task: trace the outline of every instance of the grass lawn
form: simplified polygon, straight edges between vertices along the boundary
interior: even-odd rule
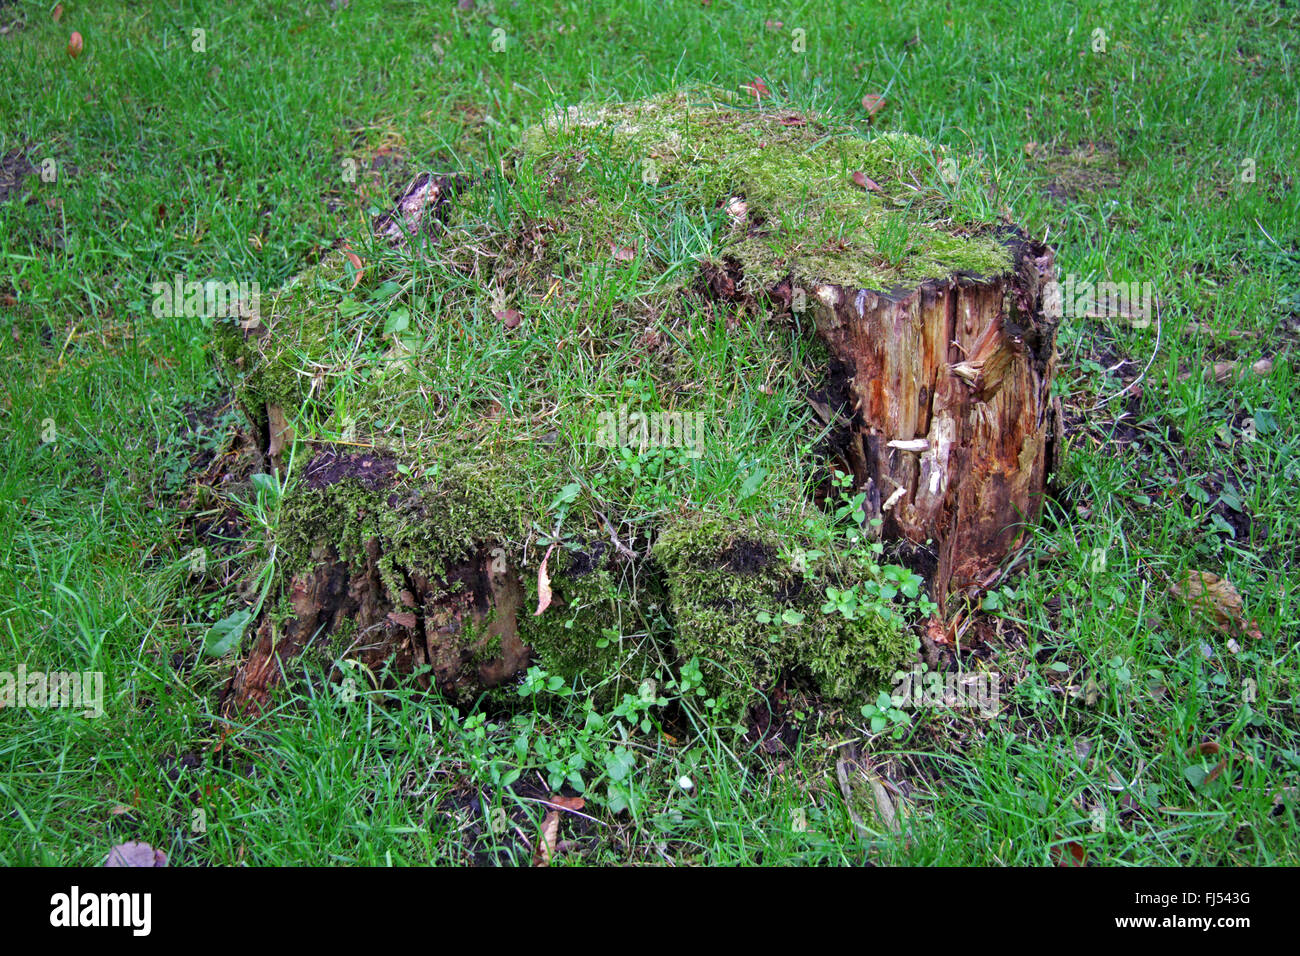
[[[732,2],[482,3],[316,0],[306,3],[70,3],[0,3],[0,672],[102,672],[104,715],[37,706],[0,708],[0,864],[97,864],[115,843],[143,839],[181,865],[644,863],[661,864],[1268,865],[1300,863],[1299,470],[1293,397],[1300,342],[1300,84],[1296,76],[1300,10],[1290,2],[1022,3],[823,3],[773,9]],[[176,277],[257,283],[266,297],[346,238],[361,249],[371,221],[418,172],[493,169],[557,106],[618,103],[703,83],[737,91],[760,77],[772,104],[840,116],[871,132],[912,133],[978,160],[991,176],[988,202],[1055,249],[1061,279],[1150,284],[1153,321],[1067,313],[1058,333],[1066,436],[1053,501],[1019,562],[974,609],[942,658],[950,671],[1000,675],[997,711],[823,699],[794,680],[777,685],[759,722],[704,707],[696,670],[640,634],[662,661],[661,684],[612,700],[538,669],[509,694],[471,706],[401,687],[342,694],[319,671],[299,665],[264,716],[224,736],[216,704],[238,654],[204,654],[212,626],[247,604],[282,537],[279,488],[252,484],[226,496],[203,483],[236,464],[243,420],[214,361],[211,322],[154,316],[151,284]],[[793,372],[806,339],[757,320],[736,328],[661,309],[655,334],[691,333],[690,370],[729,444],[726,454],[658,464],[627,493],[648,513],[668,512],[679,498],[726,499],[765,459],[784,463],[768,477],[795,485],[816,438]],[[586,270],[555,296],[508,302],[537,333],[515,352],[484,306],[430,298],[454,277],[429,271],[409,321],[439,330],[472,311],[470,330],[427,366],[425,385],[448,400],[448,429],[488,403],[515,429],[548,441],[556,409],[544,383],[565,380],[560,404],[590,400],[600,385],[560,342],[589,320],[657,294],[628,271]],[[686,275],[708,251],[717,222],[688,210],[645,248]],[[1245,609],[1222,620],[1185,593],[1189,571],[1230,581]],[[664,386],[630,340],[610,363],[635,398]],[[195,567],[195,525],[233,515],[227,541]],[[524,188],[470,211],[486,221],[530,200]],[[392,442],[415,441],[397,408],[377,428]],[[347,440],[329,421],[302,421],[299,437]],[[363,387],[342,377],[328,395],[345,412]],[[552,793],[587,801],[554,825]],[[573,459],[573,474],[594,475],[603,448]],[[356,309],[388,307],[371,284]],[[567,475],[534,493],[563,497]],[[78,58],[65,52],[73,30],[84,39]],[[868,124],[867,95],[885,99]]]

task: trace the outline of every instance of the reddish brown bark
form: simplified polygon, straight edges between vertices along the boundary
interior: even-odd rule
[[[859,488],[866,488],[872,510],[883,519],[883,533],[933,547],[938,562],[931,589],[940,601],[953,590],[980,585],[1022,541],[1027,527],[1040,515],[1057,432],[1050,384],[1056,368],[1055,325],[1042,314],[1043,286],[1053,279],[1053,253],[1041,245],[1016,238],[1009,241],[1015,269],[1006,275],[985,278],[956,276],[893,295],[832,285],[816,287],[811,298],[818,331],[845,377],[852,419],[845,453]]]

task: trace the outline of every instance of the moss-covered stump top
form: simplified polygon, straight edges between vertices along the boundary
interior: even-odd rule
[[[806,112],[758,109],[706,90],[614,106],[572,108],[527,131],[500,171],[448,180],[422,193],[418,232],[397,243],[360,233],[260,304],[259,320],[216,325],[220,359],[250,414],[265,425],[267,407],[282,411],[298,441],[277,552],[283,577],[319,563],[326,545],[355,560],[377,538],[385,584],[396,601],[410,568],[437,578],[498,548],[536,599],[536,572],[547,541],[562,541],[550,567],[557,582],[555,607],[520,621],[521,637],[555,648],[568,661],[608,660],[609,634],[649,633],[686,608],[693,617],[679,641],[697,652],[763,642],[765,659],[786,668],[802,662],[770,648],[799,647],[805,665],[839,691],[901,661],[897,619],[884,615],[893,639],[841,608],[821,612],[829,586],[837,595],[869,579],[880,603],[896,593],[864,550],[844,537],[854,518],[823,509],[829,448],[818,410],[832,407],[825,351],[800,313],[800,294],[822,282],[889,291],[956,274],[994,275],[1010,267],[979,168],[908,134],[871,135]],[[738,543],[764,541],[762,573],[741,575],[751,586],[700,590],[701,568],[723,569]],[[697,529],[716,529],[711,559]],[[351,468],[349,456],[365,456],[374,470]],[[658,575],[651,599],[635,589]],[[642,579],[623,564],[649,561]],[[782,623],[758,629],[758,615]],[[599,607],[603,623],[581,617]]]
[[[607,107],[577,106],[526,132],[521,159],[548,182],[585,181],[593,192],[565,206],[577,231],[597,240],[611,231],[634,243],[645,227],[645,216],[661,212],[720,210],[715,255],[733,258],[742,266],[746,291],[758,295],[785,279],[806,288],[825,283],[886,291],[960,273],[991,275],[1009,268],[1010,260],[1001,242],[990,233],[976,235],[970,227],[990,215],[979,170],[962,171],[955,157],[912,134],[889,133],[868,137],[849,126],[793,110],[748,109],[701,94],[683,93]],[[589,173],[593,162],[627,171],[644,185],[639,195],[652,201],[651,208],[627,199],[626,183]],[[657,246],[650,254],[669,264]]]

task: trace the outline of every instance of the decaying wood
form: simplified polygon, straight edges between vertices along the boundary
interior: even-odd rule
[[[371,538],[360,566],[340,560],[332,548],[321,548],[313,570],[295,575],[290,584],[289,600],[294,614],[280,630],[268,616],[263,620],[245,663],[237,670],[223,693],[223,710],[230,715],[255,714],[263,709],[273,688],[284,680],[282,668],[314,641],[324,644],[333,660],[358,660],[379,684],[386,670],[396,674],[418,674],[417,683],[426,688],[435,683],[446,693],[472,692],[499,684],[526,666],[531,652],[519,639],[516,623],[524,595],[516,572],[500,565],[486,549],[471,560],[449,570],[445,581],[433,581],[417,573],[409,573],[406,587],[394,601],[381,579],[379,543]],[[329,675],[334,680],[346,679],[342,671]],[[340,634],[351,635],[345,644]]]
[[[868,490],[868,502],[877,503],[885,534],[933,548],[938,562],[931,589],[940,600],[953,590],[978,585],[1016,546],[1041,512],[1056,430],[1050,384],[1056,368],[1055,326],[1042,315],[1043,286],[1054,278],[1053,255],[1046,247],[1016,237],[1009,240],[1015,268],[1008,275],[932,281],[895,295],[828,284],[814,289],[811,303],[819,331],[841,371],[852,422],[846,455],[858,487]]]

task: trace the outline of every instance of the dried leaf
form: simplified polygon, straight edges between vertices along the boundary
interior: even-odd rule
[[[415,613],[408,611],[392,611],[386,616],[389,621],[399,626],[409,629],[414,629],[417,623],[417,619]]]
[[[1237,376],[1241,364],[1235,360],[1226,360],[1213,363],[1212,367],[1205,368],[1202,374],[1204,380],[1208,383],[1212,381],[1217,384],[1226,384]],[[1273,371],[1273,363],[1271,359],[1265,358],[1254,362],[1251,366],[1251,371],[1258,376],[1265,377]],[[1178,381],[1183,382],[1191,380],[1195,373],[1188,371],[1179,374]]]
[[[807,125],[807,120],[803,117],[797,114],[792,114],[779,118],[780,125],[790,127],[801,127]]]
[[[67,46],[67,54],[74,59],[79,57],[83,49],[83,40],[82,36],[79,32],[73,31],[70,37]]]
[[[855,171],[851,177],[855,185],[868,191],[878,191],[882,188],[878,184],[868,177],[861,171]]]
[[[869,117],[873,117],[884,105],[885,101],[884,97],[874,94],[868,94],[863,97],[862,104]]]
[[[1189,571],[1182,583],[1172,585],[1170,590],[1177,596],[1187,599],[1192,606],[1211,615],[1221,630],[1231,635],[1242,635],[1262,640],[1262,635],[1254,619],[1246,621],[1241,595],[1229,581],[1210,572]]]
[[[581,797],[571,797],[563,795],[553,795],[549,802],[558,807],[566,810],[575,811],[581,811],[585,806],[585,799]]]
[[[509,329],[513,329],[519,326],[522,316],[519,311],[512,309],[493,311],[493,316],[504,324],[505,328]]]
[[[538,571],[538,607],[533,616],[540,616],[549,606],[552,599],[552,594],[549,575],[547,569],[547,563],[555,545],[551,544],[548,548]]]
[[[556,851],[559,823],[559,810],[551,810],[545,817],[542,824],[542,838],[538,843],[534,851],[533,866],[544,866],[549,865]]]
[[[164,867],[168,865],[167,854],[161,850],[156,850],[147,843],[132,841],[113,846],[102,865],[106,867]]]
[[[1051,849],[1051,855],[1054,865],[1060,867],[1080,867],[1085,866],[1086,853],[1084,847],[1078,842],[1071,841],[1063,844],[1053,845]]]
[[[350,289],[355,289],[360,283],[363,273],[363,263],[361,259],[347,244],[342,247],[343,253],[352,265],[355,271],[355,275]]]
[[[926,621],[925,632],[928,639],[937,645],[946,645],[952,643],[950,627],[936,614]]]

